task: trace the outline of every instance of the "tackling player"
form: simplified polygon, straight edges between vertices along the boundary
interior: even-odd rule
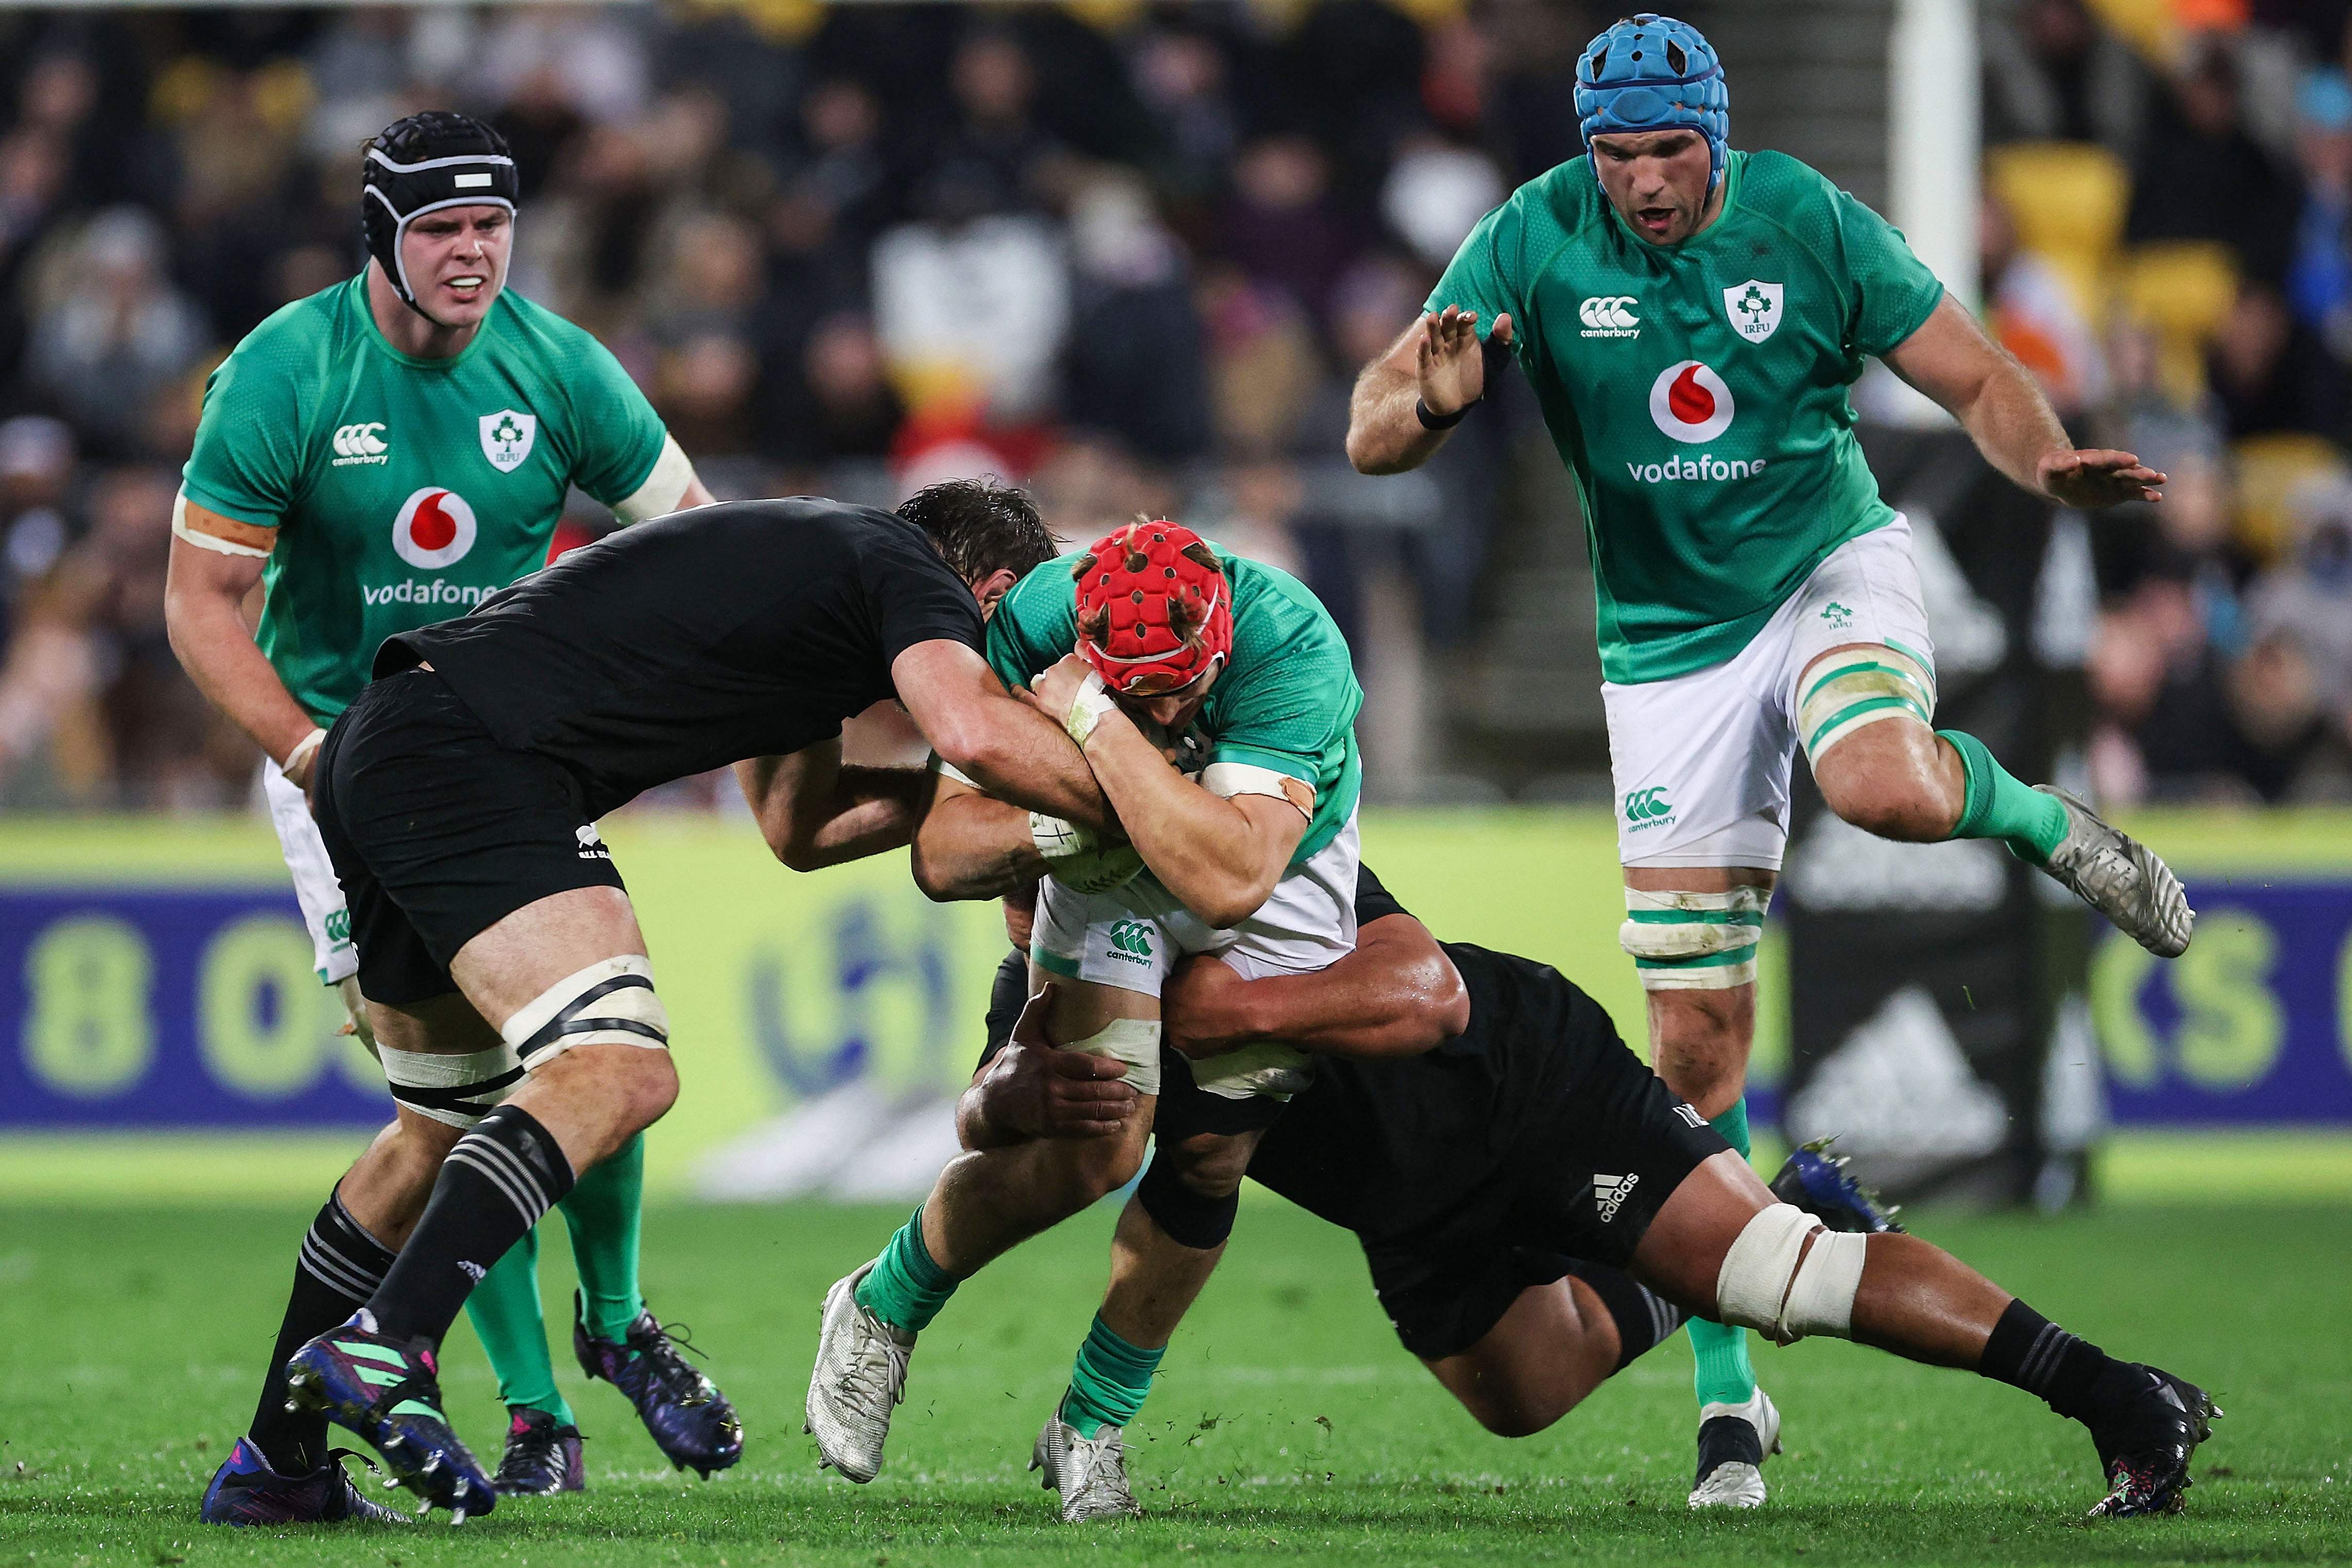
[[[961,1282],[1006,1250],[1122,1186],[1140,1166],[1160,1077],[1160,989],[1180,956],[1210,952],[1244,975],[1318,970],[1353,948],[1360,763],[1351,726],[1361,700],[1344,638],[1319,603],[1293,577],[1241,555],[1221,557],[1187,528],[1151,520],[1121,527],[1076,560],[1041,565],[1008,598],[989,628],[990,661],[1008,685],[1034,686],[1036,704],[1076,737],[1133,846],[1109,846],[987,796],[947,774],[914,839],[916,878],[933,898],[986,898],[1039,883],[1029,955],[1037,977],[1058,980],[1043,1027],[1056,1043],[1117,1062],[1143,1107],[1115,1139],[973,1151],[948,1165],[923,1204],[878,1256],[830,1290],[805,1412],[824,1461],[861,1484],[876,1476],[915,1341]],[[1118,1281],[1148,1263],[1121,1238],[1114,1246],[1112,1289],[1076,1356],[1067,1393],[1044,1424],[1035,1453],[1060,1476],[1066,1521],[1137,1511],[1116,1467],[1123,1428],[1140,1407],[1176,1322],[1131,1311]],[[1244,1149],[1306,1079],[1307,1058],[1271,1041],[1201,1069],[1200,1087],[1224,1109],[1218,1135]],[[1197,787],[1162,752],[1171,739],[1205,747]]]
[[[985,614],[1053,545],[1025,496],[980,482],[950,482],[918,493],[896,515],[807,498],[707,505],[614,532],[490,597],[472,615],[394,636],[318,752],[315,817],[351,908],[360,983],[380,1042],[444,1058],[505,1047],[520,1059],[523,1079],[438,1159],[378,1171],[386,1206],[415,1227],[363,1305],[291,1355],[289,1393],[379,1448],[396,1479],[461,1518],[496,1506],[493,1482],[447,1426],[437,1382],[437,1348],[478,1280],[550,1207],[667,1110],[678,1089],[646,942],[596,820],[648,788],[735,763],[772,849],[803,871],[905,844],[931,783],[926,770],[844,766],[842,721],[896,696],[936,752],[1003,797],[1099,828],[1109,814],[1083,758],[1061,729],[1006,694],[981,655]]]
[[[1218,963],[1186,960],[1163,992],[1170,1051],[1156,1115],[1158,1153],[1118,1223],[1122,1236],[1186,1232],[1208,1191],[1230,1193],[1244,1173],[1360,1237],[1381,1304],[1403,1342],[1483,1426],[1507,1437],[1541,1431],[1681,1323],[1684,1308],[1722,1313],[1786,1342],[1807,1332],[1840,1336],[2023,1387],[2090,1430],[2108,1488],[2093,1516],[2170,1512],[2179,1508],[2190,1455],[2219,1413],[2201,1390],[2159,1370],[2112,1359],[1916,1237],[1833,1233],[1777,1196],[1626,1048],[1600,1005],[1548,965],[1466,944],[1438,944],[1365,868],[1359,873],[1356,951],[1316,973],[1252,980]],[[1028,976],[1017,952],[1000,970],[989,1018],[989,1050],[957,1110],[966,1147],[1008,1149],[1117,1137],[1139,1102],[1099,1058],[1051,1047],[1039,1026],[1045,1003],[1023,1008]],[[1191,1085],[1192,1069],[1271,1038],[1307,1047],[1318,1060],[1314,1079],[1251,1151],[1231,1143],[1182,1181],[1157,1178],[1171,1150],[1219,1125],[1223,1104]],[[1171,1324],[1204,1284],[1219,1253],[1164,1244],[1148,1250],[1157,1267],[1113,1283],[1121,1310]],[[1873,1224],[1868,1203],[1845,1184],[1839,1219]]]
[[[250,333],[213,376],[175,513],[166,611],[172,643],[194,680],[265,751],[264,786],[324,983],[340,987],[356,1029],[384,1066],[397,1116],[321,1210],[308,1237],[252,1428],[213,1479],[202,1512],[211,1522],[254,1523],[342,1517],[355,1510],[316,1415],[287,1412],[281,1365],[296,1347],[349,1314],[379,1280],[404,1230],[373,1172],[432,1162],[521,1075],[513,1053],[494,1041],[466,1058],[430,1058],[373,1042],[358,991],[349,910],[305,800],[324,731],[358,692],[383,638],[459,614],[544,563],[568,488],[575,484],[628,522],[709,501],[689,462],[614,357],[583,331],[505,289],[518,185],[515,166],[499,133],[470,117],[436,110],[399,120],[369,143],[362,164],[361,212],[370,260],[359,276],[283,309]],[[674,1464],[723,1468],[740,1455],[740,1430],[724,1398],[678,1354],[642,1301],[637,1276],[643,1149],[634,1144],[573,1191],[564,1206],[583,1288],[575,1305],[574,1346],[584,1370],[622,1388]],[[499,1484],[508,1491],[575,1490],[583,1483],[575,1417],[555,1385],[537,1284],[535,1237],[527,1236],[483,1280],[471,1312],[511,1414]],[[241,605],[257,584],[264,595],[257,630],[247,626]]]
[[[1417,321],[1356,383],[1347,448],[1358,469],[1391,474],[1425,462],[1483,395],[1482,333],[1513,349],[1580,491],[1594,567],[1603,682],[1628,910],[1622,939],[1647,991],[1653,1058],[1667,1084],[1747,1152],[1744,1076],[1753,1033],[1755,946],[1785,847],[1791,754],[1801,746],[1827,805],[1848,823],[1903,841],[1998,839],[2163,957],[2184,951],[2194,920],[2178,880],[2157,857],[2053,786],[2025,787],[1972,735],[1936,729],[1933,649],[1906,521],[1884,503],[1856,441],[1847,389],[1873,355],[1958,417],[1990,464],[2034,494],[2083,509],[2158,497],[2164,479],[2126,452],[2075,449],[2036,386],[1875,214],[1793,158],[1727,148],[1727,91],[1715,51],[1687,24],[1643,13],[1596,37],[1578,62],[1577,108],[1591,152],[1526,184],[1467,237]],[[1694,1321],[1701,1422],[1695,1506],[1762,1502],[1759,1433],[1778,1424],[1749,1368],[1744,1333]]]

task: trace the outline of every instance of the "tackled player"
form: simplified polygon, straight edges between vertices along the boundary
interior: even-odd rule
[[[1884,503],[1855,438],[1848,388],[1873,355],[1954,415],[1993,466],[2032,493],[2081,509],[2159,499],[2164,478],[2125,451],[2076,449],[2034,384],[1871,209],[1786,154],[1730,150],[1725,73],[1707,40],[1687,24],[1644,12],[1596,37],[1579,58],[1576,105],[1591,152],[1528,182],[1474,228],[1411,328],[1357,380],[1346,449],[1363,472],[1395,473],[1425,462],[1485,393],[1482,336],[1513,350],[1580,492],[1591,552],[1627,912],[1621,937],[1647,991],[1652,1058],[1668,1085],[1747,1152],[1744,1077],[1753,1035],[1756,942],[1785,847],[1792,754],[1801,746],[1828,807],[1850,824],[1896,840],[1997,839],[2163,957],[2186,949],[2194,920],[2179,881],[2158,858],[2053,786],[2025,787],[1972,735],[1935,729],[1935,658],[1906,519]],[[1760,1439],[1779,1417],[1755,1384],[1741,1331],[1693,1321],[1701,1421],[1694,1506],[1761,1504]]]

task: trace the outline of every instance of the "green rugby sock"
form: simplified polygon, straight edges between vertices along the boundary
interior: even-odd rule
[[[919,1205],[909,1221],[894,1235],[854,1294],[857,1303],[884,1322],[908,1332],[919,1332],[930,1323],[961,1283],[932,1261],[921,1236],[921,1210]]]
[[[1097,1312],[1075,1360],[1071,1381],[1059,1409],[1062,1416],[1082,1438],[1094,1439],[1104,1424],[1126,1427],[1139,1411],[1166,1349],[1136,1347],[1110,1330]]]
[[[536,1229],[527,1232],[478,1282],[467,1300],[467,1310],[498,1379],[500,1401],[509,1406],[526,1406],[551,1414],[562,1425],[577,1426],[572,1408],[556,1388],[537,1276],[538,1250]]]
[[[643,1310],[639,1279],[641,1210],[644,1176],[644,1140],[641,1133],[631,1138],[618,1152],[581,1176],[559,1205],[566,1220],[582,1289],[583,1314],[590,1335],[610,1342],[625,1342],[628,1329]]]
[[[1966,776],[1963,813],[1950,836],[1954,838],[1992,838],[2003,840],[2016,855],[2034,865],[2043,865],[2063,840],[2068,826],[2065,807],[2054,797],[2033,789],[2006,772],[1981,742],[1966,732],[1948,730],[1936,732],[1959,757]]]
[[[1695,1392],[1702,1408],[1711,1404],[1743,1405],[1756,1396],[1756,1383],[1749,1357],[1747,1330],[1694,1317],[1687,1327],[1695,1356]],[[1744,1098],[1710,1121],[1710,1125],[1746,1159],[1751,1152],[1749,1131]]]

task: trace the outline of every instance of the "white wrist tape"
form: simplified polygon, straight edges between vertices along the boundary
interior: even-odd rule
[[[325,734],[325,731],[314,729],[290,750],[285,761],[280,766],[280,773],[291,782],[297,779],[322,743]]]
[[[1063,721],[1066,731],[1082,749],[1097,724],[1116,705],[1098,672],[1090,670],[1081,683]]]
[[[1717,1316],[1720,1321],[1754,1329],[1783,1345],[1811,1333],[1850,1338],[1853,1308],[1865,1258],[1867,1237],[1858,1234],[1831,1232],[1815,1217],[1788,1204],[1773,1204],[1753,1216],[1727,1251],[1718,1274]]]

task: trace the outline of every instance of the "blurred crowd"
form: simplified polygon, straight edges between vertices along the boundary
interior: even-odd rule
[[[2079,440],[2132,449],[2171,477],[2161,506],[2113,511],[2093,522],[2102,607],[2086,668],[2098,715],[2090,756],[2093,781],[2106,799],[2289,800],[2352,796],[2352,39],[2346,4],[2231,0],[2019,0],[1988,19],[1985,75],[1986,192],[1981,246],[1986,314],[2006,343],[2040,375]]]
[[[1013,7],[734,0],[728,4],[0,14],[0,805],[200,807],[246,799],[254,753],[213,717],[174,664],[161,623],[169,506],[209,370],[262,317],[355,270],[359,144],[416,107],[457,106],[492,120],[516,149],[524,195],[511,286],[586,325],[615,351],[721,496],[813,491],[883,503],[931,477],[987,468],[1031,483],[1057,532],[1081,540],[1139,510],[1177,512],[1227,545],[1294,568],[1335,608],[1372,694],[1362,721],[1374,794],[1403,795],[1442,743],[1432,669],[1461,652],[1496,591],[1509,445],[1528,433],[1527,409],[1471,422],[1421,476],[1365,481],[1341,458],[1349,379],[1404,324],[1468,227],[1517,183],[1577,153],[1572,66],[1594,14],[1559,0],[1079,0]],[[1988,0],[1985,36],[1984,308],[2084,439],[2132,447],[2172,476],[2164,505],[2094,522],[2103,611],[2089,654],[2095,783],[2109,798],[2317,798],[2352,787],[2352,105],[2345,5],[2201,0]],[[584,504],[565,536],[587,537],[609,521]]]
[[[516,150],[523,193],[511,286],[590,328],[614,350],[721,496],[814,491],[885,503],[930,476],[987,468],[1033,484],[1059,533],[1084,540],[1139,510],[1181,510],[1216,539],[1306,574],[1362,647],[1392,621],[1409,655],[1461,642],[1494,511],[1488,436],[1474,433],[1406,490],[1352,476],[1340,455],[1349,378],[1407,322],[1463,234],[1517,181],[1577,152],[1570,86],[1585,17],[1549,0],[1391,4],[822,6],[805,0],[743,4],[0,14],[0,803],[178,806],[228,802],[250,787],[250,751],[219,731],[173,668],[159,616],[169,502],[210,368],[266,314],[354,270],[360,143],[416,107],[457,106],[493,121]],[[1421,743],[1407,722],[1383,746],[1391,761]]]

